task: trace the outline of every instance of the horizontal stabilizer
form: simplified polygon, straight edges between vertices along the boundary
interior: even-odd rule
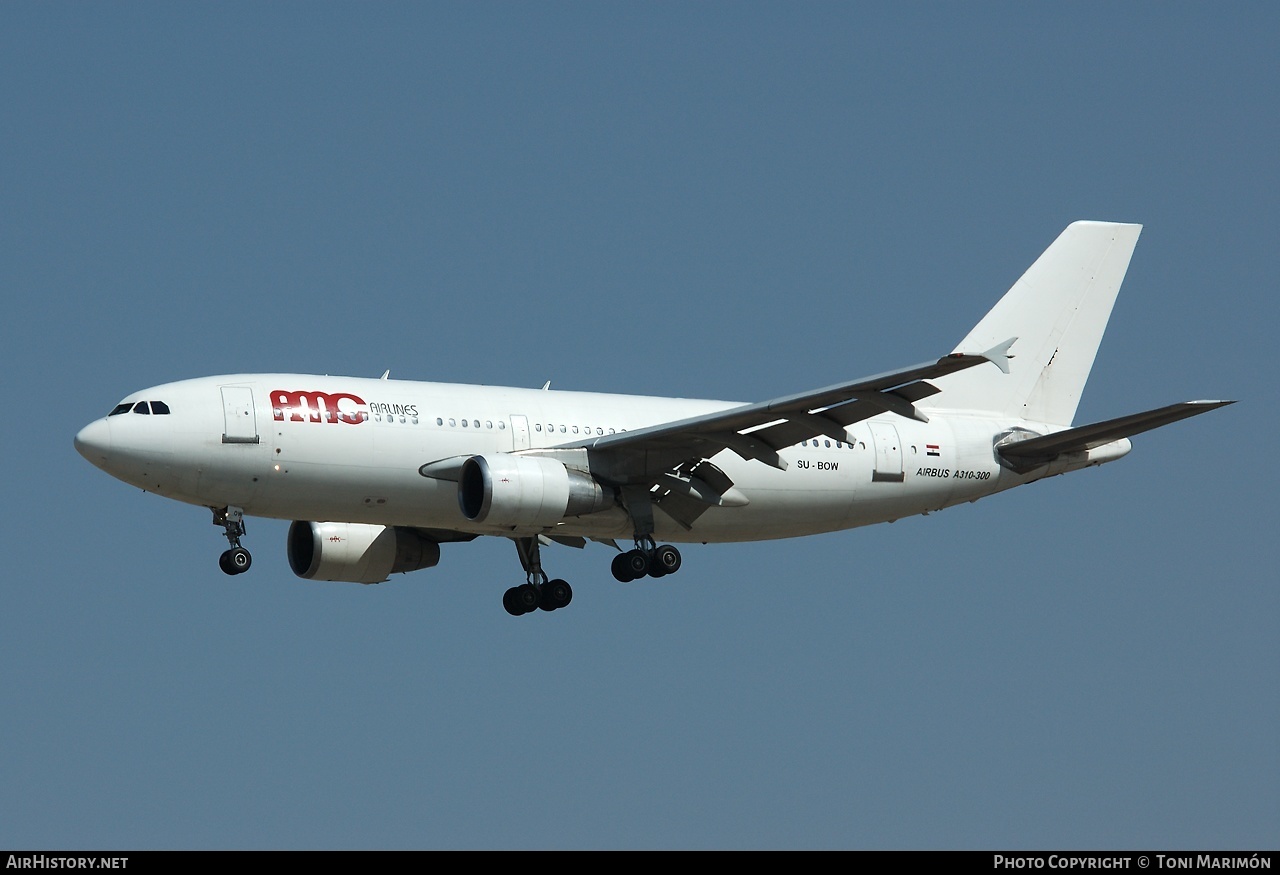
[[[1020,440],[997,447],[998,451],[1014,470],[1023,474],[1064,454],[1091,450],[1127,437],[1225,406],[1236,402],[1218,400],[1184,402],[1107,421],[1068,429],[1043,436]]]

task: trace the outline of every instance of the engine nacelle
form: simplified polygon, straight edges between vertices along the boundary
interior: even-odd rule
[[[613,504],[613,497],[590,475],[569,468],[553,458],[498,453],[471,457],[463,463],[459,480],[458,500],[463,515],[470,521],[510,527],[550,527],[565,518],[605,510]]]
[[[437,565],[440,557],[439,544],[411,529],[354,523],[294,521],[290,526],[287,543],[287,552],[290,565],[296,575],[309,580],[340,581],[370,584],[384,582],[391,573],[407,572]]]

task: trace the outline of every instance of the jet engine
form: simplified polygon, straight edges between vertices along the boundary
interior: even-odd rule
[[[471,457],[463,463],[459,480],[458,500],[463,514],[470,521],[510,527],[544,527],[553,525],[565,518],[604,510],[613,505],[613,495],[588,474],[569,468],[553,458],[498,453]]]
[[[355,523],[294,521],[290,526],[287,542],[287,552],[290,565],[296,575],[309,580],[340,581],[370,584],[384,582],[391,573],[406,572],[434,566],[438,563],[440,556],[439,544],[412,529]]]

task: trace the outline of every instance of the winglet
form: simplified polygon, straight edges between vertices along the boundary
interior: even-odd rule
[[[1014,356],[1009,354],[1009,349],[1019,338],[1013,337],[1005,341],[980,354],[984,358],[996,365],[1004,374],[1010,374],[1009,362]]]

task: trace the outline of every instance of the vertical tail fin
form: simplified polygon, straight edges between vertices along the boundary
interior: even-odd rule
[[[941,391],[930,406],[990,412],[1065,426],[1071,424],[1141,229],[1140,225],[1083,221],[1071,223],[957,347],[956,353],[989,350],[1012,337],[1007,374],[992,368],[974,368],[935,380]]]

